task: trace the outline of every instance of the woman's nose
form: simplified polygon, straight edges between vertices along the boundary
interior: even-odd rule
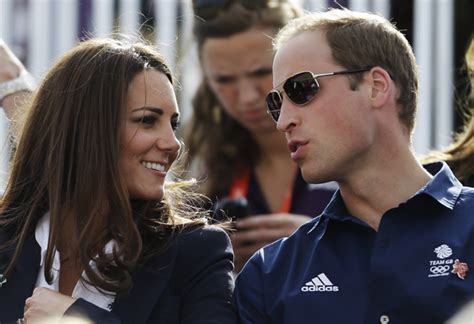
[[[170,129],[165,132],[167,133],[163,135],[165,136],[160,136],[157,140],[157,145],[160,150],[164,150],[173,153],[179,152],[181,145],[180,141],[177,138],[173,129],[170,128]]]

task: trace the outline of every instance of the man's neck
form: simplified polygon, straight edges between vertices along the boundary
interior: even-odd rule
[[[381,220],[385,212],[408,200],[430,180],[431,176],[421,165],[411,151],[407,148],[407,150],[394,156],[390,156],[386,159],[379,159],[356,174],[352,175],[349,180],[339,183],[341,194],[347,208],[352,215],[360,219],[377,231]]]

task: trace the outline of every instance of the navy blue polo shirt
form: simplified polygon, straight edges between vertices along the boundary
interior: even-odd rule
[[[336,193],[323,214],[300,227],[292,236],[278,241],[259,250],[249,261],[236,280],[235,300],[242,323],[442,323],[474,296],[474,189],[462,186],[445,163],[436,163],[425,167],[435,176],[430,182],[409,200],[384,213],[377,232],[360,220],[349,214],[339,192]]]

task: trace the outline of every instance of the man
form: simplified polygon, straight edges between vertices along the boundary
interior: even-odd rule
[[[414,127],[418,86],[416,64],[412,49],[402,34],[385,19],[371,14],[339,10],[310,14],[292,21],[282,29],[275,40],[276,53],[273,65],[274,90],[266,97],[269,112],[277,122],[277,128],[285,133],[292,159],[297,162],[306,181],[316,183],[336,180],[341,187],[321,216],[303,225],[290,237],[276,242],[260,250],[250,259],[237,279],[235,298],[242,323],[442,323],[448,318],[474,294],[474,273],[468,272],[474,258],[474,190],[462,186],[444,163],[431,164],[426,171],[418,162],[411,148],[411,136]]]

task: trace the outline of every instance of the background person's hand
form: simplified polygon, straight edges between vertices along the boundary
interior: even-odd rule
[[[23,74],[28,78],[28,83],[21,87],[22,90],[16,91],[1,98],[0,99],[0,106],[2,106],[7,117],[9,119],[13,122],[10,133],[16,141],[20,136],[21,131],[23,124],[23,119],[26,114],[24,108],[24,104],[29,97],[29,91],[31,91],[34,85],[32,80],[30,80],[31,76],[28,77],[27,71],[25,67],[19,59],[15,55],[4,41],[0,38],[0,85],[6,82],[14,80]]]
[[[46,288],[39,287],[34,289],[32,296],[26,299],[25,303],[24,318],[27,324],[38,323],[53,323],[58,322],[69,307],[74,303],[75,299],[71,297]]]
[[[7,81],[12,80],[18,77],[20,73],[26,71],[26,69],[19,59],[15,56],[11,50],[4,41],[0,38],[0,83]]]
[[[309,216],[284,213],[278,213],[279,214],[256,215],[237,220],[236,225],[237,231],[231,235],[231,239],[235,256],[235,271],[239,272],[245,263],[258,249],[279,239],[290,235],[300,226],[311,219]]]

